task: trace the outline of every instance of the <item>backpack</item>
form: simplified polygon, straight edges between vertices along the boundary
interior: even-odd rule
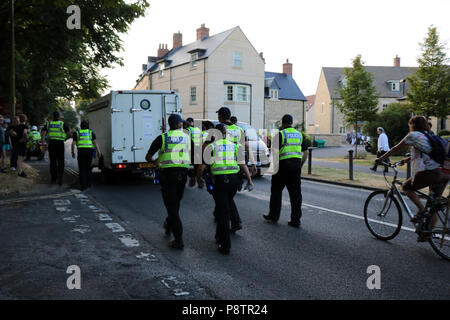
[[[446,157],[446,153],[447,141],[446,141],[440,137],[428,132],[423,132],[423,133],[427,138],[432,150],[431,151],[430,153],[423,152],[422,150],[418,150],[426,154],[433,160],[442,166]]]

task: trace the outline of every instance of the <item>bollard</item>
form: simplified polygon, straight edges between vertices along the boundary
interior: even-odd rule
[[[353,177],[353,154],[354,150],[352,149],[350,149],[348,150],[349,154],[349,180],[354,180]]]
[[[312,147],[308,147],[308,174],[309,176],[312,172],[312,152],[313,148]]]
[[[408,180],[411,176],[411,161],[408,161],[407,164],[407,178]],[[412,154],[408,153],[404,155],[407,157],[410,157],[411,155]]]

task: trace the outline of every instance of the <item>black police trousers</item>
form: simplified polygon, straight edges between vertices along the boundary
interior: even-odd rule
[[[91,166],[93,153],[94,149],[92,148],[78,148],[78,154],[77,158],[79,171],[79,178],[80,186],[81,190],[85,190],[87,188],[91,187],[92,174],[92,170]]]
[[[287,187],[289,194],[291,206],[291,222],[295,224],[299,223],[302,215],[301,206],[302,202],[301,185],[301,160],[297,159],[280,160],[279,170],[276,174],[272,176],[271,185],[270,210],[269,215],[273,220],[277,221],[280,216],[282,201],[282,192],[285,187]]]
[[[168,215],[166,219],[167,225],[169,229],[173,234],[176,241],[181,241],[183,229],[179,214],[180,204],[184,193],[185,185],[187,181],[187,168],[166,168],[160,170],[159,177],[162,193],[163,201]]]
[[[63,141],[56,140],[50,140],[48,144],[48,149],[50,164],[50,173],[52,182],[58,181],[59,184],[62,184],[62,180],[64,171],[64,158],[65,146]]]
[[[240,182],[237,174],[228,174],[226,175],[214,175],[215,183],[213,192],[213,196],[215,201],[217,218],[216,235],[216,239],[221,246],[225,249],[231,249],[230,232],[230,217],[237,209],[233,199],[236,194]]]

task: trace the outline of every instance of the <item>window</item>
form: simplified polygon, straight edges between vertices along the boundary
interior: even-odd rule
[[[322,114],[324,111],[324,104],[323,102],[321,106],[322,108]]]
[[[342,126],[340,126],[339,129],[339,133],[341,134],[345,133],[345,128]]]
[[[226,101],[233,101],[233,86],[227,86],[226,89],[227,90],[226,95]]]
[[[400,83],[398,82],[392,82],[391,85],[391,91],[395,92],[399,92],[400,90]]]
[[[271,99],[278,100],[278,90],[274,89],[271,89],[270,91],[270,95]]]
[[[165,66],[164,63],[160,63],[159,66],[159,76],[160,78],[164,76],[164,70]]]
[[[248,100],[247,87],[245,86],[238,86],[237,89],[237,101],[242,102],[247,102]]]
[[[384,104],[383,103],[382,108],[383,111],[387,108],[388,104]]]
[[[233,65],[236,67],[242,67],[242,65],[241,54],[236,52],[235,52],[233,56]]]
[[[191,68],[195,68],[197,65],[198,54],[197,52],[193,52],[195,53],[191,53],[191,59],[190,66]]]
[[[190,103],[196,103],[197,99],[196,98],[196,87],[191,87],[190,90]]]

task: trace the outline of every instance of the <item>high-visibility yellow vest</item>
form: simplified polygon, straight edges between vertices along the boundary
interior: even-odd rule
[[[303,138],[302,134],[294,128],[288,128],[281,131],[280,132],[282,138],[282,142],[281,147],[279,153],[279,160],[283,160],[293,158],[297,158],[302,159],[302,150],[301,146]]]
[[[240,141],[242,133],[242,129],[236,125],[234,124],[230,125],[225,125],[226,127],[227,134],[226,138],[230,141],[236,144],[238,144]]]
[[[207,141],[208,133],[206,131],[202,131],[202,143],[206,142]]]
[[[78,148],[94,148],[94,147],[92,139],[92,131],[88,129],[80,129],[77,134],[78,138],[76,142],[77,149]]]
[[[190,137],[181,130],[169,130],[169,131],[161,135],[162,139],[162,146],[159,152],[158,160],[158,164],[160,168],[169,168],[174,167],[189,168],[190,164]]]
[[[66,137],[66,134],[63,129],[64,125],[63,121],[51,121],[48,125],[48,131],[47,135],[49,140],[57,140],[64,141]]]
[[[190,133],[191,138],[194,144],[194,146],[199,147],[201,142],[201,130],[196,127],[188,127],[187,129]]]
[[[212,148],[213,158],[213,162],[211,166],[211,173],[214,175],[235,174],[239,172],[239,166],[237,162],[237,151],[238,145],[227,139],[223,139],[217,141],[213,143]]]
[[[29,138],[31,141],[36,142],[41,140],[41,136],[39,132],[37,131],[31,131],[29,134]]]

